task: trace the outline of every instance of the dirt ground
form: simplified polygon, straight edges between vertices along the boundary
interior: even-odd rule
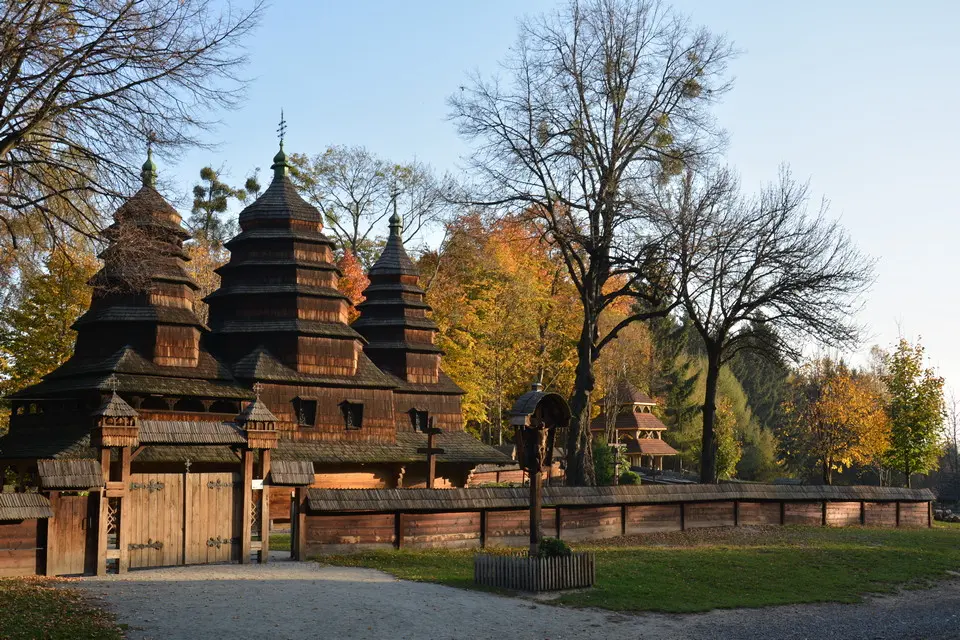
[[[384,639],[413,639],[580,640],[592,638],[734,640],[758,639],[879,640],[960,639],[960,580],[944,582],[931,590],[905,591],[898,595],[872,598],[858,605],[825,604],[717,611],[691,615],[626,615],[604,611],[560,608],[525,598],[513,598],[425,583],[402,581],[374,570],[282,561],[261,565],[224,565],[179,567],[92,578],[73,583],[118,615],[120,622],[130,625],[130,640],[190,640],[222,638],[231,640]]]

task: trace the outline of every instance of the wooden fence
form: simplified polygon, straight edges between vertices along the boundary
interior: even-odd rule
[[[494,587],[524,591],[535,592],[592,587],[595,581],[595,555],[591,552],[581,552],[562,557],[543,558],[509,555],[476,554],[474,561],[474,579],[477,584]]]
[[[543,534],[575,543],[627,535],[710,527],[772,525],[931,527],[933,494],[927,490],[866,487],[801,487],[774,485],[730,485],[653,485],[587,488],[553,487],[544,488]],[[475,548],[524,546],[529,538],[526,488],[470,488],[460,489],[327,490],[310,488],[301,507],[301,525],[294,543],[301,552],[299,557],[375,549],[404,548]]]

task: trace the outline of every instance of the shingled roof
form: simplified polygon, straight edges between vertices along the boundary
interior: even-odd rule
[[[49,500],[45,497],[36,493],[0,493],[0,521],[14,521],[38,518],[53,518]]]
[[[98,409],[94,411],[92,415],[96,417],[138,417],[138,412],[134,409],[115,392],[114,390],[109,398],[104,400]]]
[[[426,462],[426,456],[417,450],[427,445],[427,438],[425,434],[413,432],[398,432],[396,444],[384,442],[300,441],[281,440],[273,453],[273,460],[295,460],[330,463]],[[448,432],[436,436],[435,446],[444,449],[444,453],[437,456],[438,462],[487,463],[509,464],[511,459],[490,446],[483,444],[467,432]]]
[[[99,461],[91,459],[64,459],[60,460],[50,459],[37,461],[41,488],[53,490],[86,490],[104,486],[103,472]]]
[[[271,482],[274,485],[297,486],[303,486],[312,484],[315,480],[313,463],[309,461],[279,460],[272,461],[270,470]]]
[[[834,486],[804,487],[750,484],[693,485],[625,485],[609,487],[543,487],[543,507],[590,505],[649,504],[675,503],[679,501],[709,502],[743,500],[768,501],[900,501],[927,502],[935,498],[928,489],[909,489],[882,487],[842,487]],[[470,511],[481,509],[523,509],[529,507],[529,489],[519,487],[478,487],[458,489],[308,489],[308,506],[311,511],[337,511],[395,512],[403,510]]]
[[[226,422],[166,420],[144,420],[140,422],[139,435],[139,441],[141,445],[156,444],[242,444],[247,441],[243,433],[235,424]]]

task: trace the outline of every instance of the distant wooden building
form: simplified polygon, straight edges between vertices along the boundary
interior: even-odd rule
[[[440,369],[441,356],[416,269],[402,246],[400,217],[391,218],[388,244],[370,274],[371,284],[354,326],[348,324],[351,302],[339,289],[332,241],[323,234],[322,215],[296,192],[282,146],[273,163],[273,179],[266,191],[240,214],[240,233],[227,243],[231,260],[218,269],[222,285],[208,297],[209,328],[195,314],[198,286],[190,276],[184,242],[189,239],[178,214],[155,189],[156,168],[149,157],[142,169],[143,185],[115,214],[101,268],[89,283],[94,288],[90,309],[76,323],[77,338],[74,356],[37,384],[12,394],[11,431],[0,440],[0,470],[13,469],[19,490],[32,482],[58,495],[51,502],[58,528],[88,532],[91,520],[100,523],[88,534],[58,547],[72,549],[75,557],[51,560],[56,567],[103,572],[109,559],[120,568],[249,559],[252,550],[268,548],[267,526],[271,517],[291,517],[291,493],[296,493],[293,521],[306,488],[389,488],[426,486],[428,455],[436,455],[437,487],[461,487],[478,464],[509,462],[509,458],[464,432],[460,404],[462,392]],[[429,424],[442,428],[431,453],[425,452]],[[88,474],[75,474],[74,461],[80,461]]]
[[[623,453],[629,461],[630,466],[658,470],[662,470],[664,458],[678,455],[677,451],[661,438],[667,428],[652,411],[658,405],[654,400],[627,383],[621,383],[616,390],[615,398],[610,402],[603,402],[616,407],[616,414],[613,420],[614,441],[623,447]],[[590,429],[595,436],[607,433],[609,423],[607,413],[603,412],[591,422]]]

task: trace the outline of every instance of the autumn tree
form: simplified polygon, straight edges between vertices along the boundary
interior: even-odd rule
[[[679,302],[702,341],[707,360],[700,467],[702,483],[717,482],[715,427],[717,385],[722,367],[744,349],[799,355],[799,348],[808,340],[835,347],[856,345],[860,330],[853,320],[859,307],[858,297],[872,281],[873,262],[860,253],[838,223],[827,218],[825,207],[812,215],[807,212],[808,188],[783,170],[777,182],[765,188],[757,198],[741,197],[736,179],[727,170],[701,176],[690,171],[657,191],[662,217],[662,236],[671,240],[669,247]],[[759,332],[752,329],[761,326],[774,327],[774,331]]]
[[[937,468],[944,433],[945,411],[943,391],[944,381],[933,369],[925,366],[924,349],[919,340],[915,345],[901,338],[892,354],[887,354],[884,379],[890,396],[889,415],[891,430],[891,449],[889,455],[890,463],[904,474],[906,486],[910,488],[912,476],[917,473],[924,473]]]
[[[246,11],[208,0],[152,0],[145,2],[49,2],[27,0],[0,4],[0,224],[10,237],[17,238],[20,217],[39,216],[44,233],[61,238],[75,231],[94,236],[100,225],[99,212],[112,209],[102,200],[122,197],[138,180],[133,168],[141,166],[144,143],[149,133],[160,148],[175,152],[200,143],[199,133],[215,124],[213,112],[237,104],[246,82],[237,74],[246,59],[239,45],[259,20],[263,6],[257,1]]]
[[[664,312],[665,301],[660,295],[658,241],[648,233],[645,196],[652,181],[674,172],[716,146],[717,136],[708,108],[728,89],[727,63],[733,52],[724,38],[691,26],[688,20],[656,2],[645,0],[573,0],[555,13],[527,19],[521,23],[519,39],[503,66],[507,77],[487,80],[475,75],[451,100],[452,115],[461,135],[474,145],[469,167],[475,180],[463,200],[530,213],[561,255],[582,306],[575,387],[570,401],[573,417],[566,444],[568,483],[594,484],[589,431],[592,393],[596,384],[594,365],[604,347],[627,325]],[[603,334],[598,325],[604,309],[624,296],[644,303]]]
[[[369,279],[359,261],[349,249],[345,249],[337,261],[337,265],[341,272],[338,284],[339,290],[348,297],[353,307],[350,311],[349,323],[359,318],[359,312],[355,307],[366,299],[362,294],[370,283]]]
[[[465,213],[449,222],[447,236],[439,250],[427,253],[419,260],[423,284],[440,331],[437,342],[444,350],[444,371],[467,392],[463,400],[464,417],[473,431],[495,442],[510,436],[503,421],[515,398],[527,390],[535,377],[554,389],[570,389],[575,357],[576,295],[563,270],[558,268],[549,246],[539,236],[535,227],[516,219],[487,220],[475,213]]]
[[[23,264],[18,277],[19,281],[6,304],[0,311],[0,395],[5,395],[40,381],[42,377],[64,362],[72,353],[76,335],[71,326],[89,305],[91,292],[87,282],[97,270],[97,261],[85,241],[75,239],[74,248],[70,250],[67,245],[60,245],[49,251],[41,264],[37,266]]]
[[[331,146],[322,153],[311,157],[304,154],[291,154],[291,177],[296,185],[324,215],[327,231],[333,235],[339,249],[348,250],[367,268],[373,264],[378,254],[377,233],[395,209],[402,216],[404,224],[404,242],[408,243],[429,227],[442,222],[447,211],[448,202],[443,195],[443,180],[437,178],[428,166],[419,162],[395,163],[380,157],[362,147]]]
[[[865,375],[850,371],[843,363],[835,363],[827,359],[820,359],[803,367],[796,375],[791,388],[791,396],[785,406],[788,423],[785,432],[785,454],[799,460],[809,460],[820,471],[824,484],[833,484],[833,474],[855,465],[865,465],[881,458],[890,447],[890,430],[882,396]]]

